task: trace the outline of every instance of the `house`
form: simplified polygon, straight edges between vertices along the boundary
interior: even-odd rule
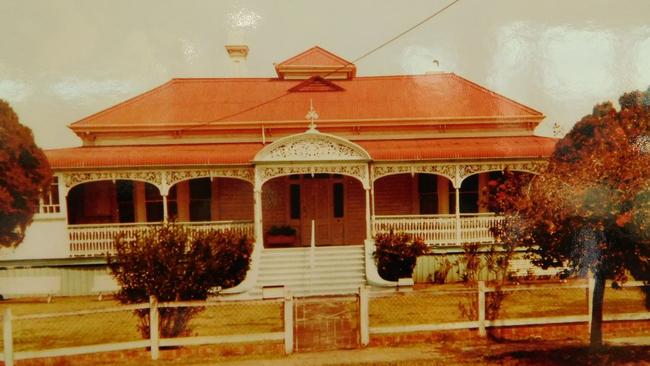
[[[83,146],[45,151],[56,177],[20,248],[2,255],[3,267],[56,268],[67,277],[84,268],[92,268],[89,278],[106,271],[104,255],[112,250],[112,237],[117,233],[132,233],[172,218],[197,230],[208,228],[230,228],[251,234],[255,239],[254,262],[245,282],[232,292],[258,292],[262,286],[287,285],[302,291],[345,292],[363,283],[393,285],[378,278],[372,258],[374,234],[393,229],[418,234],[429,244],[458,251],[463,242],[491,243],[489,228],[497,218],[477,202],[491,175],[499,174],[505,168],[534,174],[544,167],[556,140],[534,135],[533,131],[545,115],[452,73],[434,72],[421,75],[359,76],[355,65],[321,47],[314,47],[275,65],[276,75],[266,78],[216,78],[174,79],[158,87],[69,125],[82,141]],[[290,248],[271,248],[266,234],[273,225],[294,227],[298,233]],[[234,61],[243,62],[249,49],[243,45],[227,48]],[[83,284],[63,286],[65,294],[89,292],[89,279]]]

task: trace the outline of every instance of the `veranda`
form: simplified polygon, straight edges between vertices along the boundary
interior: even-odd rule
[[[501,163],[484,164],[451,163],[447,164],[367,164],[361,168],[370,172],[370,179],[359,179],[344,165],[333,165],[316,168],[312,166],[295,166],[291,169],[282,170],[262,183],[256,175],[260,169],[253,167],[237,167],[205,169],[72,172],[59,172],[48,203],[41,206],[60,215],[66,222],[68,256],[97,256],[113,252],[113,237],[119,233],[130,236],[151,226],[173,220],[194,230],[231,229],[251,235],[257,243],[263,243],[271,226],[289,225],[297,230],[296,240],[291,246],[308,246],[311,240],[309,226],[312,220],[316,222],[315,245],[334,245],[359,244],[379,233],[391,230],[406,232],[421,237],[429,244],[441,247],[458,247],[465,243],[490,243],[494,241],[489,229],[501,218],[488,211],[481,204],[483,188],[507,165],[519,171],[532,172],[544,163]]]

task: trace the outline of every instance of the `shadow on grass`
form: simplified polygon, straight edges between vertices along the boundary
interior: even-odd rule
[[[491,362],[501,362],[505,365],[515,364],[534,365],[546,365],[550,366],[559,365],[629,365],[650,364],[650,346],[605,346],[598,350],[592,351],[586,346],[566,346],[564,347],[548,347],[531,350],[524,350],[508,352],[504,352],[487,356],[484,359]]]

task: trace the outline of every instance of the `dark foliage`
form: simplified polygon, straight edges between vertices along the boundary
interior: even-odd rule
[[[420,238],[414,237],[406,233],[394,233],[392,230],[388,233],[377,234],[375,237],[376,249],[374,255],[378,270],[380,276],[386,280],[392,281],[396,281],[400,278],[411,277],[415,266],[417,257],[429,253],[429,248]]]
[[[31,223],[33,215],[37,211],[41,194],[44,190],[48,189],[52,175],[49,164],[42,150],[35,145],[31,129],[20,124],[18,117],[11,107],[4,101],[0,99],[0,246],[14,247],[22,242],[26,227]]]
[[[637,279],[650,280],[650,133],[650,107],[644,103],[650,98],[650,88],[646,93],[636,92],[627,93],[620,97],[621,111],[615,110],[610,102],[594,106],[593,114],[583,117],[566,136],[558,142],[545,172],[533,179],[523,191],[522,183],[513,178],[502,183],[505,191],[519,190],[523,195],[498,195],[499,190],[491,191],[490,198],[495,201],[492,206],[502,207],[507,217],[504,227],[497,231],[497,240],[513,245],[523,245],[529,248],[537,264],[545,268],[551,266],[566,266],[579,275],[592,274],[595,280],[591,337],[592,345],[598,347],[602,342],[601,324],[605,280],[609,279],[624,282],[630,274]]]
[[[248,269],[252,247],[251,240],[244,235],[228,231],[189,232],[181,226],[173,223],[153,228],[133,240],[126,240],[122,237],[116,237],[116,256],[109,258],[109,267],[121,288],[117,295],[119,301],[126,304],[149,302],[149,295],[155,295],[160,302],[194,300],[205,300],[215,287],[232,287],[243,280]],[[162,337],[173,337],[187,335],[189,331],[187,325],[192,316],[202,309],[199,308],[160,308],[160,331]],[[148,311],[136,311],[140,318],[139,328],[144,338],[149,336]]]

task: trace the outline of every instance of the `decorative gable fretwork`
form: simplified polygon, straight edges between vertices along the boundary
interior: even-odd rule
[[[371,171],[373,182],[385,176],[400,174],[411,174],[424,173],[440,175],[446,177],[453,183],[454,187],[459,187],[463,180],[472,175],[485,172],[496,171],[501,171],[508,167],[513,171],[519,171],[537,174],[541,173],[546,167],[548,163],[546,160],[531,160],[523,161],[520,160],[516,161],[490,162],[459,162],[437,163],[425,164],[427,163],[410,163],[406,162],[384,163],[373,165]]]
[[[422,164],[400,163],[395,164],[379,165],[373,166],[373,175],[372,180],[374,181],[384,176],[399,174],[411,174],[422,173],[435,174],[444,176],[453,182],[456,172],[456,168],[455,164]]]
[[[162,194],[166,194],[173,185],[182,181],[197,178],[214,178],[219,177],[240,179],[254,184],[254,168],[250,167],[218,167],[214,168],[209,168],[162,170],[113,170],[77,172],[62,172],[65,192],[67,194],[75,185],[97,181],[107,181],[126,180],[139,181],[152,184],[157,187]]]
[[[493,171],[502,171],[507,167],[512,171],[518,171],[539,174],[545,169],[548,164],[548,162],[544,160],[534,160],[530,161],[497,162],[460,164],[458,165],[459,171],[459,182],[462,182],[466,178],[472,175],[479,173]]]
[[[356,178],[363,184],[364,188],[368,188],[368,177],[367,172],[368,168],[367,164],[359,164],[348,163],[344,164],[296,165],[268,166],[257,166],[257,172],[259,175],[259,186],[263,185],[267,181],[277,177],[298,174],[338,174],[350,176]]]
[[[114,180],[128,180],[141,181],[155,185],[156,187],[160,187],[163,183],[162,172],[158,170],[137,170],[111,171],[96,171],[74,172],[65,172],[62,174],[63,178],[65,193],[67,194],[71,188],[77,185],[95,181]]]
[[[289,136],[278,140],[262,149],[256,156],[253,162],[257,163],[298,162],[317,161],[367,161],[371,159],[366,151],[360,146],[345,139],[335,136],[321,133],[313,129],[312,131],[296,135]]]
[[[170,187],[179,182],[191,179],[200,178],[217,178],[215,177],[242,179],[254,185],[254,169],[251,167],[222,167],[220,168],[190,169],[180,170],[172,170],[164,171],[165,180],[166,184]]]

